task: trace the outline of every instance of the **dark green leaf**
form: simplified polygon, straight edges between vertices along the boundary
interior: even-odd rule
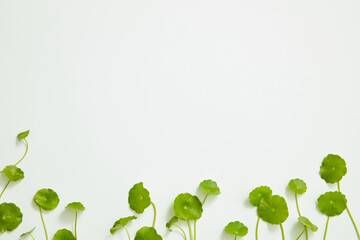
[[[157,233],[155,229],[156,228],[150,227],[142,227],[141,229],[137,231],[136,235],[134,240],[162,240],[162,237],[159,235]]]
[[[29,130],[22,132],[17,135],[17,138],[19,141],[27,137],[29,133]]]
[[[24,172],[19,168],[14,165],[9,165],[5,167],[3,171],[7,177],[10,181],[16,181],[20,180],[24,178]]]
[[[318,230],[318,227],[312,223],[309,219],[303,216],[302,216],[298,218],[299,222],[303,225],[308,228],[312,231],[314,232]]]
[[[289,184],[288,185],[291,190],[297,194],[302,194],[306,192],[307,188],[306,183],[302,180],[297,178],[295,179],[290,180]]]
[[[7,231],[11,231],[15,229],[19,226],[22,221],[22,219],[23,215],[18,207],[13,203],[3,203],[1,204],[0,205],[0,233],[6,232]]]
[[[60,200],[56,192],[51,189],[42,189],[38,191],[37,192],[34,197],[34,201],[37,205],[38,206],[45,210],[51,210],[55,209],[58,205]]]
[[[128,199],[128,201],[131,209],[135,211],[135,212],[139,214],[144,212],[145,209],[150,206],[151,202],[149,191],[143,187],[143,183],[141,182],[136,184],[130,189]]]
[[[340,192],[337,191],[333,192],[327,192],[323,194],[317,199],[317,203],[318,207],[323,214],[330,217],[334,216],[339,215],[346,209],[347,200],[345,196]]]
[[[234,221],[236,222],[230,222],[225,228],[225,232],[229,234],[241,237],[246,235],[248,232],[248,228],[242,223],[238,221]]]
[[[220,194],[220,190],[216,182],[211,180],[205,180],[200,183],[200,188],[205,194],[210,195],[218,195]]]
[[[58,230],[55,234],[53,238],[53,240],[76,240],[76,239],[72,232],[66,229],[60,229],[62,230]]]
[[[78,202],[71,202],[73,203],[69,203],[66,207],[66,208],[75,210],[76,211],[84,211],[85,209],[85,208],[82,203]]]
[[[266,198],[272,195],[272,190],[267,186],[261,186],[256,188],[251,192],[250,192],[249,196],[249,200],[252,205],[257,207],[258,205],[259,207],[260,201],[264,198]]]
[[[176,198],[174,202],[174,207],[175,215],[181,220],[187,221],[188,220],[195,220],[200,218],[202,214],[203,211],[202,204],[198,198],[197,196],[194,196],[188,193],[182,193],[184,194],[179,194]]]
[[[322,164],[320,168],[320,175],[322,179],[323,179],[328,183],[334,183],[339,182],[342,178],[342,177],[346,175],[347,171],[346,164],[345,160],[340,157],[339,155],[329,154],[323,160]]]
[[[135,216],[128,216],[130,217],[121,218],[115,222],[113,226],[110,230],[111,234],[114,234],[115,232],[123,227],[124,227],[131,221],[135,219],[137,219],[137,217]]]
[[[272,196],[265,198],[261,200],[257,210],[258,215],[262,220],[271,224],[280,224],[284,222],[285,222],[289,215],[288,208],[287,204],[284,198],[277,195],[272,195]]]

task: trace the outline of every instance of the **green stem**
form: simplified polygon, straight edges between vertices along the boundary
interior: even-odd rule
[[[75,238],[77,240],[78,239],[77,236],[77,212],[78,212],[76,209],[75,216],[75,228],[74,226]]]
[[[203,206],[208,196],[208,195],[207,193],[202,203],[202,207]]]
[[[10,182],[10,180],[9,180],[2,191],[0,195],[0,199],[1,198],[4,192],[8,186]]]
[[[172,224],[175,226],[180,229],[184,236],[184,239],[187,240],[187,238],[184,230],[179,226],[175,224]]]
[[[235,236],[235,239],[234,240],[238,239],[237,238],[236,234]]]
[[[48,235],[44,220],[43,218],[42,209],[39,207],[41,219],[43,224],[44,229],[46,238],[46,240],[48,240]]]
[[[35,239],[32,235],[31,233],[30,235],[33,240],[35,240]]]
[[[155,204],[151,201],[151,205],[153,206],[154,214],[153,223],[152,227],[155,228],[156,218],[157,213],[156,210]]]
[[[192,230],[190,222],[190,220],[186,221],[188,222],[188,224],[190,239],[193,240],[194,239],[193,236]]]
[[[258,240],[258,230],[260,219],[260,218],[259,216],[257,221],[256,228],[256,240]]]
[[[360,239],[360,235],[358,229],[352,216],[347,206],[346,205],[346,209],[349,216],[355,229],[358,239]],[[340,189],[340,182],[337,182],[338,190],[340,192],[341,192]]]
[[[282,239],[285,240],[285,236],[283,226],[281,223],[280,226],[282,235]]]
[[[305,228],[301,233],[296,239],[297,240],[302,236],[305,231]]]
[[[327,220],[325,230],[324,236],[323,240],[327,239],[326,238],[328,226],[330,217],[328,217]]]
[[[296,192],[295,195],[296,205],[299,217],[301,217],[301,213],[300,213],[298,201],[297,194]]]
[[[194,240],[196,240],[196,226],[197,220],[195,220],[194,223]],[[208,196],[208,195],[207,193],[202,203],[202,207],[203,206]]]
[[[126,227],[124,226],[125,229],[129,240],[131,240],[130,237],[130,235]]]
[[[14,164],[15,166],[19,164],[25,157],[28,151],[28,143],[26,139],[24,137],[24,140],[26,144],[26,150],[24,154],[20,160],[16,163]]]
[[[308,240],[308,231],[307,227],[305,227],[306,239],[307,240]]]

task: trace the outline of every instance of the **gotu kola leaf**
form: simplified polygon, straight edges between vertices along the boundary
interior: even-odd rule
[[[151,227],[143,227],[137,231],[136,235],[134,240],[162,240],[162,237],[156,232],[155,228]]]
[[[3,171],[8,179],[11,181],[16,181],[20,180],[24,178],[24,172],[19,168],[14,165],[9,165],[5,167]]]
[[[323,159],[320,169],[320,174],[321,178],[325,180],[328,183],[334,183],[339,182],[342,178],[342,177],[346,175],[347,171],[346,164],[345,160],[340,157],[339,155],[329,154]]]
[[[248,232],[248,228],[242,223],[238,221],[233,221],[235,222],[230,222],[225,228],[225,232],[229,234],[241,237],[246,235]]]
[[[22,221],[23,214],[21,212],[19,207],[18,207],[13,203],[4,203],[0,204],[0,233],[6,232],[7,231],[11,231],[15,229],[19,226]]]
[[[84,211],[85,209],[85,208],[82,203],[78,202],[71,202],[73,203],[69,203],[66,207],[67,209],[71,209],[77,211]]]
[[[44,189],[46,188],[38,190],[34,197],[34,201],[36,204],[36,205],[45,210],[51,210],[55,209],[58,205],[60,200],[56,192],[51,189]]]
[[[118,230],[124,227],[131,221],[135,219],[137,219],[137,217],[135,216],[128,216],[130,217],[121,218],[114,223],[112,228],[110,230],[111,234],[113,234]]]
[[[321,195],[317,200],[317,204],[320,211],[324,214],[329,217],[340,215],[346,208],[347,200],[344,194],[340,193],[342,192],[334,191],[336,192],[327,192]]]
[[[150,206],[151,202],[150,195],[149,191],[145,188],[143,187],[143,183],[141,182],[136,184],[130,189],[128,199],[128,201],[131,209],[135,211],[135,212],[139,214],[144,212],[145,209]]]
[[[189,193],[182,193],[177,196],[174,201],[174,207],[175,215],[181,220],[187,221],[190,220],[195,220],[199,219],[202,215],[203,210],[202,205],[200,201],[197,196],[194,196]]]
[[[262,220],[271,224],[280,224],[284,222],[285,222],[289,215],[288,208],[287,204],[284,198],[277,195],[272,195],[272,196],[265,198],[261,200],[257,210],[258,215]]]
[[[29,135],[29,130],[22,132],[17,135],[17,138],[19,141],[25,138]]]
[[[219,188],[216,182],[212,180],[205,180],[201,182],[199,187],[205,194],[210,195],[219,195],[221,193]]]
[[[24,233],[20,235],[20,237],[24,237],[32,234],[32,232],[37,228],[35,227],[29,231]]]
[[[304,226],[308,228],[312,231],[314,232],[318,230],[318,227],[312,223],[309,219],[303,216],[302,216],[298,218],[298,221]]]
[[[72,232],[66,229],[60,229],[62,230],[58,230],[55,234],[53,238],[53,240],[76,240],[76,239]]]
[[[302,180],[297,178],[295,179],[290,180],[288,185],[289,187],[294,193],[298,194],[302,194],[306,192],[307,188],[306,183]]]
[[[249,195],[249,200],[252,205],[257,207],[258,205],[259,207],[260,201],[264,198],[266,198],[272,195],[272,191],[270,187],[266,186],[260,186],[251,191]]]
[[[172,230],[170,229],[173,224],[177,223],[179,219],[177,218],[179,217],[173,216],[170,220],[170,221],[166,223],[166,226],[169,230],[170,231]]]

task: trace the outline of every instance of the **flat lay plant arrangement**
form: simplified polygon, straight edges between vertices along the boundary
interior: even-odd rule
[[[163,240],[162,236],[158,233],[155,227],[157,210],[155,204],[151,199],[149,191],[144,187],[143,182],[138,182],[129,190],[128,199],[129,206],[137,215],[126,216],[116,220],[110,230],[110,234],[115,234],[119,231],[125,230],[129,240],[134,236],[134,240]],[[200,183],[199,187],[206,196],[201,200],[198,196],[187,193],[180,193],[174,200],[173,204],[174,216],[165,224],[169,231],[179,231],[185,240],[197,240],[196,230],[197,222],[201,217],[208,197],[213,197],[220,194],[220,189],[214,180],[205,180]],[[339,155],[329,154],[323,159],[319,172],[322,179],[328,184],[337,184],[337,191],[330,191],[320,195],[317,200],[317,209],[326,216],[326,223],[323,236],[325,240],[329,226],[330,218],[340,215],[346,210],[359,240],[360,235],[354,220],[347,205],[347,200],[340,188],[340,182],[347,172],[346,162]],[[283,224],[289,216],[289,212],[286,199],[273,193],[269,186],[258,186],[249,193],[249,202],[256,208],[257,218],[255,233],[255,240],[259,239],[258,229],[261,221],[274,225],[279,225],[282,239],[285,240],[285,235]],[[50,239],[48,233],[42,211],[52,211],[58,207],[60,200],[57,193],[53,190],[44,188],[37,191],[32,199],[38,207],[45,239],[62,240],[78,240],[77,233],[77,225],[78,213],[85,210],[84,204],[77,202],[69,203],[66,208],[74,211],[74,225],[73,232],[67,229],[59,229]],[[304,227],[296,239],[309,239],[309,231],[316,232],[319,228],[300,212],[298,197],[306,192],[307,186],[305,182],[297,177],[289,181],[288,187],[294,194],[298,216],[298,224]],[[6,232],[15,230],[22,222],[23,215],[20,208],[14,203],[0,203],[0,234]],[[24,179],[24,173],[18,166],[27,154],[29,146],[27,139],[30,130],[17,134],[17,140],[25,143],[26,149],[24,155],[13,165],[6,166],[0,173],[5,175],[8,179],[0,195],[0,200],[9,184]],[[143,226],[135,233],[130,233],[127,228],[127,224],[136,220],[151,204],[154,215],[152,224],[148,226]],[[248,235],[248,228],[241,222],[236,220],[228,223],[224,228],[225,232],[233,236],[235,240]],[[38,236],[34,233],[36,227],[20,235],[19,238],[35,240]]]

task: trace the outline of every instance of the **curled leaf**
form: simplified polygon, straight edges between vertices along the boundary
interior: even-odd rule
[[[41,189],[35,194],[34,199],[34,203],[35,201],[36,205],[45,210],[51,210],[55,209],[58,205],[60,200],[56,192],[51,189]]]
[[[24,233],[20,235],[20,237],[24,237],[32,234],[32,233],[35,229],[37,227],[35,227],[29,231]]]
[[[236,222],[230,222],[225,228],[225,232],[229,234],[241,237],[246,235],[248,232],[248,228],[242,223],[238,221],[234,221]]]
[[[271,224],[280,224],[284,222],[285,222],[289,215],[288,208],[287,204],[284,198],[277,195],[272,195],[272,196],[265,198],[261,200],[257,210],[258,215],[262,220]]]
[[[216,182],[212,180],[205,180],[200,183],[200,188],[205,194],[210,195],[218,195],[220,194],[220,190]]]
[[[53,238],[53,240],[76,240],[76,239],[72,232],[66,229],[60,229],[62,230],[58,230],[55,234]]]
[[[266,186],[260,186],[251,191],[249,195],[249,199],[250,203],[254,206],[259,206],[260,202],[263,198],[266,198],[272,195],[272,191],[270,187]]]
[[[317,200],[317,204],[320,211],[327,216],[330,217],[334,216],[339,215],[346,209],[347,200],[344,194],[340,193],[342,192],[334,191],[336,192],[327,192],[321,195]]]
[[[73,203],[69,203],[66,207],[67,209],[71,209],[77,211],[84,211],[85,209],[85,208],[82,203],[78,202],[71,202]]]
[[[347,171],[346,164],[345,160],[340,157],[339,155],[329,154],[323,159],[323,160],[322,164],[320,168],[320,174],[321,178],[325,180],[328,183],[334,183],[339,182],[342,178],[342,177],[346,175]]]
[[[150,206],[151,202],[150,195],[149,191],[143,187],[143,183],[141,182],[136,184],[130,189],[128,199],[128,201],[131,209],[135,211],[135,212],[139,214],[144,212],[145,209]]]
[[[151,227],[143,227],[137,231],[136,235],[134,240],[162,240],[162,237],[156,232],[155,228]]]
[[[312,223],[309,219],[303,216],[302,216],[298,218],[298,220],[301,224],[310,229],[310,230],[314,232],[318,230],[318,227]]]
[[[6,232],[7,231],[11,231],[15,229],[19,226],[22,221],[23,214],[21,212],[19,207],[18,207],[13,203],[4,203],[0,204],[0,233]]]
[[[179,194],[174,201],[174,207],[175,215],[181,220],[187,221],[188,220],[196,220],[200,218],[202,214],[203,211],[202,204],[198,198],[197,196],[194,196],[188,193],[182,193],[184,194]]]
[[[25,138],[29,135],[29,130],[22,132],[17,135],[17,138],[19,141]]]
[[[14,165],[9,165],[5,167],[3,171],[8,179],[11,181],[16,181],[20,180],[24,178],[24,172],[19,168]]]
[[[294,193],[298,194],[302,194],[306,192],[307,188],[306,183],[302,180],[297,178],[295,179],[290,180],[288,185],[289,187]]]
[[[170,229],[173,224],[177,223],[179,219],[177,218],[179,217],[173,216],[167,224],[166,222],[166,226],[169,230],[170,231],[172,230]]]
[[[113,234],[118,230],[124,227],[131,221],[135,219],[137,219],[137,217],[135,216],[128,216],[130,217],[121,218],[114,223],[112,228],[110,230],[111,234]]]

